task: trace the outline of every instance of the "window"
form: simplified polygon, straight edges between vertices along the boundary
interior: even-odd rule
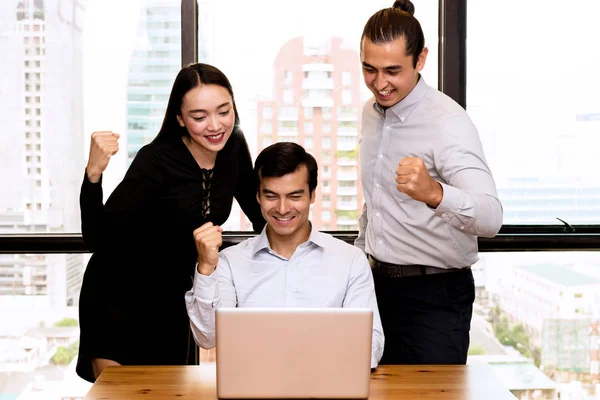
[[[331,137],[327,136],[328,137],[322,137],[322,146],[324,149],[328,149],[331,148]]]
[[[291,71],[284,71],[284,84],[289,85],[291,85],[293,82],[293,75]]]
[[[305,122],[304,125],[304,133],[313,133],[313,123],[311,122]]]
[[[294,107],[286,106],[284,107],[280,107],[278,110],[278,117],[280,120],[283,119],[290,119],[297,120],[298,118],[298,107]]]
[[[304,147],[307,149],[312,149],[313,145],[313,137],[311,136],[305,136],[304,139]]]
[[[49,234],[66,235],[80,232],[79,190],[89,151],[89,141],[92,131],[110,129],[120,132],[122,149],[111,161],[103,180],[104,195],[109,195],[127,169],[129,126],[147,126],[146,141],[154,138],[162,121],[168,93],[181,64],[181,2],[125,2],[114,0],[87,2],[83,0],[37,1],[0,2],[3,36],[11,40],[0,40],[0,52],[11,56],[2,60],[3,83],[0,110],[3,131],[0,208],[0,234]],[[83,398],[91,385],[78,378],[67,368],[78,355],[78,303],[82,277],[90,254],[53,254],[0,254],[0,361],[2,365],[0,398]],[[142,101],[143,107],[154,112],[139,116],[129,113],[129,94],[163,96],[161,101]],[[161,66],[167,69],[150,73],[133,68],[141,64]],[[150,20],[172,21],[174,27],[154,29]],[[158,7],[162,10],[149,19],[147,11]],[[17,7],[27,8],[28,12],[17,12]],[[7,376],[12,376],[10,385],[5,385]],[[151,55],[158,48],[163,55]]]
[[[304,110],[304,118],[307,119],[313,118],[313,108],[311,107],[305,107]]]
[[[600,181],[596,173],[597,150],[600,146],[600,119],[593,117],[600,113],[598,94],[600,90],[600,60],[597,49],[597,38],[600,34],[600,27],[595,16],[600,12],[600,3],[579,0],[569,3],[569,18],[565,19],[561,10],[542,0],[530,0],[512,20],[512,28],[505,33],[500,33],[504,26],[497,20],[488,20],[493,14],[493,8],[502,4],[499,0],[483,6],[476,2],[468,2],[467,110],[478,129],[487,159],[496,181],[500,198],[504,206],[504,224],[559,224],[558,217],[570,224],[600,224]],[[513,56],[524,60],[523,66],[529,73],[523,74],[494,62],[489,57],[509,50]],[[578,54],[577,61],[556,70],[546,67],[553,63],[553,51],[557,48],[568,48],[572,54]],[[551,41],[547,38],[555,32],[558,20],[570,34]],[[518,39],[535,45],[530,50],[523,47],[515,49],[509,44]],[[533,19],[541,21],[534,31],[527,30],[524,24]],[[557,98],[573,99],[566,108],[556,102]],[[556,86],[555,82],[568,79],[570,84]],[[516,140],[520,146],[513,147]]]
[[[293,92],[294,91],[290,89],[286,89],[284,90],[283,91],[283,103],[286,104],[292,104],[294,101]]]
[[[348,89],[344,89],[342,92],[342,103],[345,104],[351,104],[352,102],[352,91]]]
[[[351,85],[352,83],[352,73],[349,71],[344,71],[342,74],[342,85]]]
[[[297,133],[298,131],[298,121],[280,121],[278,124],[278,129],[279,133],[286,132],[292,132]]]

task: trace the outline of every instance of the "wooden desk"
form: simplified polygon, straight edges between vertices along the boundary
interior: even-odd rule
[[[423,365],[417,366],[381,366],[372,374],[369,400],[416,400],[429,399],[444,400],[448,399],[457,400],[467,399],[472,400],[515,400],[514,396],[498,382],[490,368],[484,364],[474,364],[465,366],[456,365],[442,366],[438,365],[434,366]],[[141,366],[107,367],[86,396],[85,400],[125,399],[129,400],[144,399],[216,399],[216,370],[213,363],[199,366]]]

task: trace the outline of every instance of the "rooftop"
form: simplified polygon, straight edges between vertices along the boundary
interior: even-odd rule
[[[519,269],[523,270],[538,277],[563,286],[582,286],[587,285],[600,284],[600,279],[573,270],[559,265],[547,264],[539,264],[537,265],[520,266]]]
[[[491,356],[469,356],[468,363],[475,363],[480,362],[487,363],[491,368],[503,386],[510,390],[550,390],[557,389],[557,384],[533,364],[532,360],[521,356],[513,356],[509,355],[503,356],[499,355]]]

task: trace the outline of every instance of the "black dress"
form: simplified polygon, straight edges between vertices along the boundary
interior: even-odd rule
[[[80,330],[80,345],[76,372],[81,378],[94,382],[91,358],[106,358],[128,365],[182,365],[195,363],[194,346],[185,305],[185,292],[192,287],[194,270],[197,256],[192,231],[208,221],[221,225],[229,218],[234,196],[258,233],[265,224],[256,199],[256,189],[251,157],[243,134],[237,129],[232,134],[224,148],[218,153],[213,170],[201,169],[181,139],[175,140],[156,139],[140,149],[123,179],[103,206],[101,183],[92,184],[85,174],[80,197],[83,238],[89,250],[93,252],[84,275],[79,304]]]

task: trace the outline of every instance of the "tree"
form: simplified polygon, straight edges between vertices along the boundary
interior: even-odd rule
[[[54,364],[59,365],[67,365],[74,359],[78,352],[79,346],[79,341],[76,341],[67,347],[61,346],[58,347],[56,352],[51,360]]]
[[[78,320],[71,318],[65,318],[59,321],[54,324],[54,327],[67,327],[78,326]]]
[[[468,350],[468,354],[469,356],[474,355],[482,355],[486,354],[486,352],[482,345],[476,344],[471,344]]]

